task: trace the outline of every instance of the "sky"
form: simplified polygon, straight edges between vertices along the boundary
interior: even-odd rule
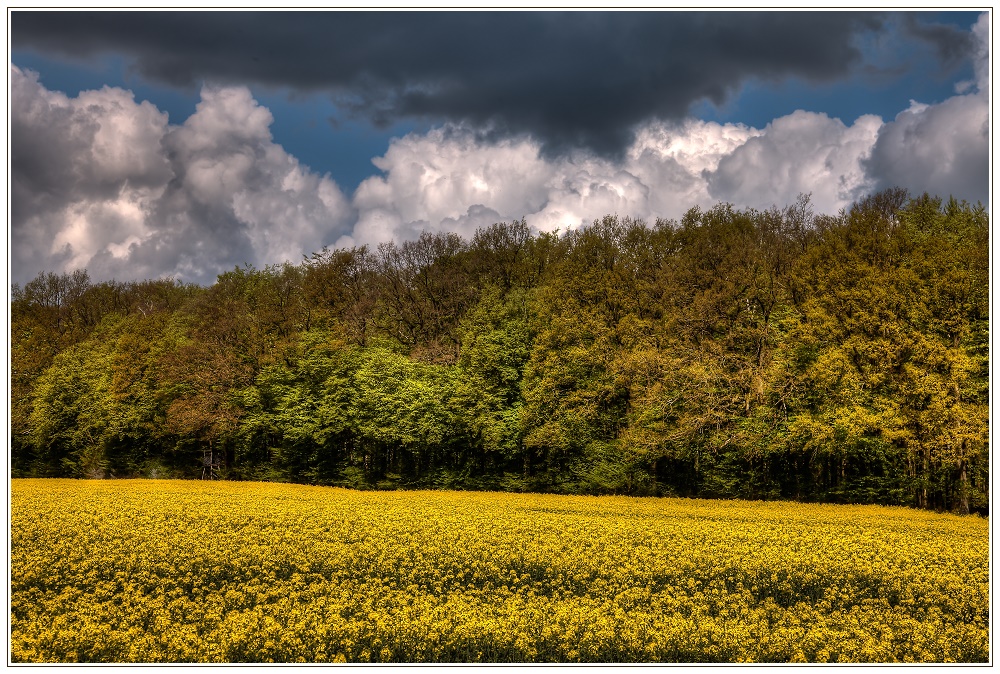
[[[92,281],[163,278],[206,284],[234,266],[296,263],[325,246],[340,248],[414,239],[423,231],[453,231],[470,238],[479,227],[522,218],[537,231],[572,230],[605,215],[678,220],[692,207],[782,208],[808,193],[814,212],[834,215],[866,195],[891,186],[990,205],[990,13],[983,11],[755,11],[332,11],[10,12],[9,93],[10,281],[22,285],[40,273],[87,269]]]

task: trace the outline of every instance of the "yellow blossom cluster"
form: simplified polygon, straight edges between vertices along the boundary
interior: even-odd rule
[[[985,520],[897,508],[754,502],[456,492],[363,492],[286,484],[183,481],[92,481],[15,479],[11,496],[11,659],[16,662],[763,662],[984,662],[989,660],[988,524]]]

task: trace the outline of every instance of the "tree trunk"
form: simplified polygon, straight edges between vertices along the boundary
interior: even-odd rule
[[[968,487],[968,483],[966,463],[964,457],[960,462],[959,478],[960,482],[959,487],[959,510],[960,514],[967,515],[970,511],[969,506]]]
[[[925,449],[923,453],[923,470],[921,478],[922,482],[920,502],[920,508],[928,508],[928,501],[927,482],[929,475],[929,455],[928,457],[929,450]]]

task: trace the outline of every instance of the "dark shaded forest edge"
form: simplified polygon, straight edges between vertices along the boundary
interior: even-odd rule
[[[986,512],[988,501],[989,327],[988,213],[978,206],[891,189],[866,198],[836,216],[814,214],[806,197],[783,209],[741,211],[727,205],[691,210],[679,221],[647,223],[610,216],[578,231],[534,234],[523,220],[479,229],[470,242],[454,234],[424,234],[414,242],[318,252],[300,263],[231,270],[207,288],[168,280],[92,283],[86,272],[42,275],[11,292],[11,468],[13,476],[199,477],[205,448],[224,456],[223,477],[373,488],[439,488],[736,498],[894,504],[961,512]]]

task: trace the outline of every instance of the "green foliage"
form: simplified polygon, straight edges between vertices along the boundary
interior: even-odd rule
[[[297,265],[233,268],[207,289],[160,281],[91,284],[85,272],[41,276],[11,294],[11,455],[13,475],[199,475],[203,449],[223,456],[227,478],[303,482],[383,489],[414,487],[676,495],[903,504],[964,512],[987,508],[989,478],[989,217],[983,208],[893,189],[869,197],[835,216],[813,214],[807,196],[781,210],[692,209],[678,222],[645,223],[611,215],[570,233],[532,233],[525,221],[486,226],[468,242],[453,234],[424,234],[414,242],[318,252]]]

